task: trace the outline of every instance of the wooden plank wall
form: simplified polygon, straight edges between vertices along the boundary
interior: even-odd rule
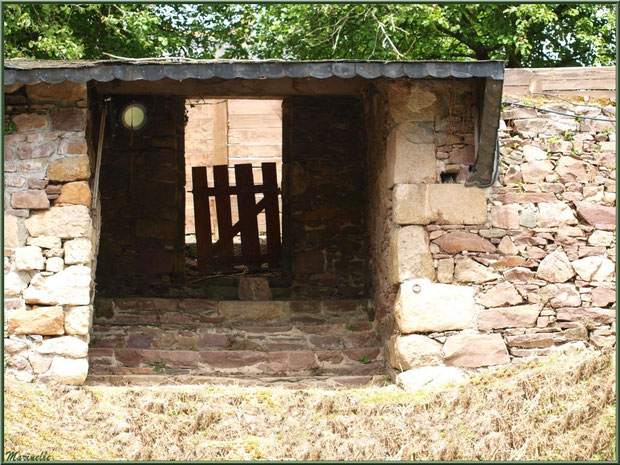
[[[579,68],[569,67],[567,68],[517,69],[506,69],[505,73],[504,90],[504,95],[536,95],[536,93],[548,93],[568,98],[588,95],[591,98],[615,98],[616,80],[616,67],[589,67]]]
[[[188,99],[186,107],[188,118],[185,134],[186,166],[186,206],[185,210],[186,234],[195,234],[193,195],[189,192],[192,188],[191,166],[208,166],[209,185],[213,186],[213,164],[228,164],[230,183],[235,184],[234,164],[252,163],[254,167],[253,174],[255,184],[262,184],[261,162],[276,162],[278,184],[281,185],[282,151],[282,121],[281,100],[235,99]],[[232,201],[232,222],[237,222],[238,216],[236,201]],[[212,231],[217,231],[216,225],[215,204],[211,206],[212,218]],[[266,227],[263,213],[259,217],[259,231],[264,232]],[[256,201],[260,201],[262,194],[257,194]]]

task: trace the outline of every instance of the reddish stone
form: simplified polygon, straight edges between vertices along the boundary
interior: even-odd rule
[[[126,347],[129,348],[150,348],[152,344],[153,340],[153,336],[148,334],[142,333],[130,333],[128,337]]]
[[[26,182],[26,178],[18,174],[6,174],[5,177],[5,187],[16,187],[18,188],[24,186]]]
[[[492,206],[490,215],[491,223],[494,227],[505,229],[517,229],[520,227],[520,223],[518,211],[519,209],[517,205],[504,205],[500,206]]]
[[[518,267],[505,271],[504,274],[505,279],[511,282],[522,283],[527,283],[534,278],[534,274],[529,268]]]
[[[451,254],[455,254],[464,251],[495,252],[496,248],[491,242],[475,234],[462,231],[458,231],[443,235],[434,241],[443,251]]]
[[[12,118],[19,132],[23,132],[34,131],[44,129],[47,127],[47,115],[43,114],[29,113],[26,113],[17,115]]]
[[[16,192],[11,195],[11,204],[13,208],[36,209],[45,209],[50,207],[50,203],[45,191],[39,190],[25,190],[27,191]]]
[[[76,155],[79,154],[87,154],[87,145],[85,139],[77,139],[75,140],[63,140],[60,144],[59,149],[59,153],[64,154]]]
[[[142,351],[139,349],[115,349],[114,352],[115,358],[122,364],[126,366],[134,366],[139,364],[143,359]]]
[[[342,348],[342,343],[339,337],[334,335],[311,335],[309,338],[310,343],[317,348],[322,349],[338,349]]]
[[[507,363],[510,361],[506,347],[501,335],[495,334],[462,334],[454,336],[448,337],[443,347],[445,364],[449,366],[477,367],[495,365]]]
[[[86,127],[86,110],[79,108],[61,108],[63,109],[58,109],[52,114],[51,125],[52,129],[62,131],[84,131]]]
[[[201,333],[198,339],[198,347],[204,348],[213,347],[222,347],[227,346],[229,342],[228,336],[224,334]]]
[[[143,353],[145,362],[162,362],[176,366],[193,366],[198,363],[200,356],[198,352],[189,350],[145,350]]]
[[[464,147],[450,152],[449,162],[455,164],[463,164],[474,165],[476,156],[473,145],[469,145]]]
[[[62,190],[62,186],[60,185],[47,185],[45,188],[47,194],[50,195],[58,195],[60,194]]]
[[[20,159],[28,159],[32,158],[33,147],[29,146],[22,146],[17,148],[17,154]]]
[[[611,303],[615,303],[616,299],[615,290],[607,287],[597,287],[592,290],[591,297],[592,298],[591,303],[594,307],[606,307]]]
[[[319,351],[316,353],[319,361],[324,361],[328,362],[332,364],[338,364],[343,361],[343,356],[341,352],[335,351]]]
[[[44,144],[33,147],[29,158],[45,158],[49,157],[55,153],[56,148],[54,143],[50,142]]]
[[[32,189],[45,189],[48,183],[48,179],[30,179],[28,182],[28,187]]]
[[[591,225],[598,229],[611,230],[615,228],[615,207],[607,207],[594,203],[582,201],[576,201],[575,204],[578,216]]]
[[[592,307],[590,308],[576,307],[578,308],[561,308],[557,310],[556,317],[558,321],[591,321],[602,324],[610,324],[616,320],[616,313],[614,309],[604,309]]]
[[[527,264],[524,258],[519,256],[503,256],[505,257],[500,257],[497,261],[491,264],[492,268],[498,269],[512,267],[523,267]]]
[[[200,352],[200,360],[214,367],[223,368],[232,368],[253,365],[262,362],[267,362],[267,354],[261,352],[247,351],[206,351]]]
[[[556,343],[553,335],[549,333],[543,333],[541,334],[527,334],[515,336],[509,336],[507,339],[507,345],[511,347],[532,348],[544,348],[552,346]]]
[[[542,306],[537,304],[523,305],[511,307],[503,307],[480,311],[478,319],[478,326],[479,330],[484,331],[503,328],[531,327],[535,326]]]
[[[178,307],[182,310],[193,313],[210,314],[217,311],[217,306],[218,302],[214,300],[196,299],[181,299],[178,303]]]
[[[358,348],[354,349],[349,349],[342,351],[348,358],[352,360],[359,361],[364,358],[367,357],[373,360],[379,355],[380,351],[378,348]]]
[[[274,352],[268,353],[268,371],[282,371],[307,370],[318,367],[317,361],[313,352],[305,351],[292,351],[288,352]]]

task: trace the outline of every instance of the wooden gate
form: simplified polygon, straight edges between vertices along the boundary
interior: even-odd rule
[[[281,248],[278,197],[279,193],[275,163],[261,163],[263,185],[254,185],[252,164],[238,164],[234,166],[236,186],[229,186],[228,165],[213,166],[214,187],[208,187],[207,167],[192,167],[192,173],[198,264],[199,271],[203,273],[224,272],[232,272],[235,265],[246,265],[251,270],[258,270],[266,262],[270,268],[278,268],[280,264]],[[209,197],[214,197],[215,201],[219,239],[213,244],[212,236]],[[264,210],[266,220],[266,252],[261,251],[258,223],[258,215]],[[232,221],[231,196],[237,196],[239,220],[233,226]],[[239,234],[241,238],[241,255],[235,254],[233,238]],[[263,193],[263,198],[256,204],[256,193]]]

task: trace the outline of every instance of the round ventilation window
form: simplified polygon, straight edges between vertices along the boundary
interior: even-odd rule
[[[124,127],[128,129],[133,131],[138,130],[144,127],[147,121],[147,114],[146,107],[142,104],[133,102],[128,104],[122,109],[121,116],[121,121]]]

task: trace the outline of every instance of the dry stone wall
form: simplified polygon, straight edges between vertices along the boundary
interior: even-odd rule
[[[395,186],[391,192],[393,229],[390,233],[388,276],[398,290],[394,306],[395,327],[387,348],[391,365],[395,370],[427,370],[426,366],[473,368],[507,363],[523,357],[545,355],[556,346],[577,341],[598,347],[614,346],[615,339],[615,124],[609,122],[580,119],[507,105],[501,115],[500,140],[502,158],[498,180],[492,188],[482,189],[455,184],[432,184],[433,173],[401,182],[394,176]],[[562,112],[605,118],[615,114],[615,107],[601,108],[542,99],[536,105]],[[397,148],[395,157],[418,158],[417,151]],[[398,111],[390,111],[405,124],[422,117],[413,112],[403,118]],[[416,104],[389,100],[388,104],[413,109]],[[441,378],[447,371],[438,369],[435,374]],[[416,371],[402,378],[416,379]],[[431,103],[431,96],[416,98]],[[412,169],[409,177],[421,172]]]
[[[91,211],[91,168],[94,164],[88,147],[89,119],[86,85],[65,82],[57,85],[39,84],[5,89],[5,115],[4,156],[5,187],[4,194],[4,303],[5,307],[4,338],[6,373],[28,382],[34,378],[71,384],[80,384],[85,380],[88,369],[87,354],[92,315],[94,246],[97,234]]]

